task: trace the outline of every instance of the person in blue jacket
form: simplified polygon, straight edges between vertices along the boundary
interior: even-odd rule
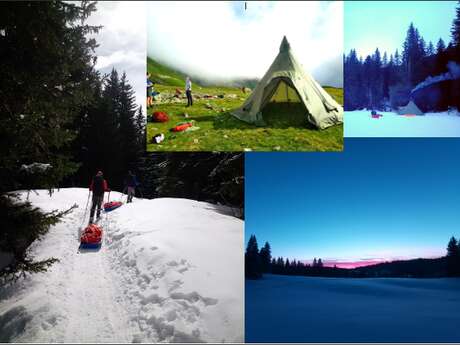
[[[139,183],[136,176],[132,171],[128,171],[128,174],[125,180],[125,187],[127,190],[128,197],[127,199],[127,203],[130,203],[135,195],[135,190],[138,185],[139,187]]]

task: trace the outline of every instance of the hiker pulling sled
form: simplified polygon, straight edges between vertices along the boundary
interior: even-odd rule
[[[89,190],[93,192],[92,203],[89,222],[91,224],[94,220],[94,214],[97,208],[97,213],[96,215],[99,220],[105,191],[110,193],[110,189],[109,189],[106,181],[103,177],[102,171],[98,171],[95,177],[94,176],[89,188]]]

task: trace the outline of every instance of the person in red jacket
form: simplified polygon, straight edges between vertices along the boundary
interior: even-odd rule
[[[105,192],[110,192],[110,189],[108,188],[107,181],[104,179],[102,171],[98,171],[96,175],[93,178],[90,185],[89,190],[93,192],[92,203],[89,222],[92,223],[94,218],[94,214],[97,207],[97,218],[101,217],[100,216],[101,210]]]

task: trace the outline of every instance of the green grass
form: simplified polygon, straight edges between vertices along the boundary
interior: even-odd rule
[[[343,124],[323,130],[312,129],[301,114],[304,110],[293,104],[274,104],[267,107],[264,112],[264,117],[269,125],[265,127],[258,127],[244,122],[231,115],[230,111],[240,107],[249,94],[244,94],[239,88],[221,87],[202,87],[194,85],[193,90],[195,94],[226,95],[234,94],[238,97],[234,99],[227,97],[221,99],[195,99],[192,107],[185,107],[187,100],[181,100],[182,103],[158,104],[148,109],[149,116],[155,111],[165,111],[169,117],[169,121],[165,123],[147,123],[147,151],[151,152],[160,151],[241,151],[245,150],[260,151],[339,151],[343,150]],[[162,93],[174,93],[176,88],[184,89],[184,76],[149,59],[148,64],[148,69],[155,80],[167,85],[155,85],[156,90]],[[195,119],[195,125],[201,128],[195,131],[174,133],[169,130],[178,123]],[[341,104],[343,104],[343,89],[325,88],[327,92]],[[151,138],[158,133],[165,134],[165,140],[159,144],[151,144]],[[207,109],[206,104],[212,105],[212,109]],[[188,113],[188,118],[184,117],[184,113]]]
[[[183,87],[185,83],[185,75],[159,63],[147,57],[147,70],[152,74],[151,78],[155,83],[159,83],[165,85],[175,86],[179,87]]]

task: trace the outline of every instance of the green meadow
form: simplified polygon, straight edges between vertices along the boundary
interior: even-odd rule
[[[193,89],[194,103],[192,107],[186,107],[187,101],[183,93],[179,98],[174,97],[177,88],[184,93],[185,76],[179,72],[173,70],[148,58],[148,70],[151,74],[151,78],[155,83],[155,91],[160,92],[161,100],[148,109],[147,140],[147,151],[151,152],[160,151],[341,151],[343,147],[343,125],[334,126],[324,130],[318,130],[308,125],[300,104],[270,104],[264,111],[264,118],[268,124],[264,127],[259,127],[244,122],[231,115],[230,111],[241,106],[250,93],[235,87],[203,86],[193,83]],[[178,132],[171,132],[170,129],[179,123],[193,121],[196,128],[192,131]],[[343,103],[343,89],[324,87],[327,92],[342,105]],[[169,122],[159,123],[150,121],[152,113],[158,111],[165,112],[169,118]],[[152,142],[152,136],[161,133],[165,134],[165,140],[158,144]],[[203,98],[218,96],[223,98]]]

